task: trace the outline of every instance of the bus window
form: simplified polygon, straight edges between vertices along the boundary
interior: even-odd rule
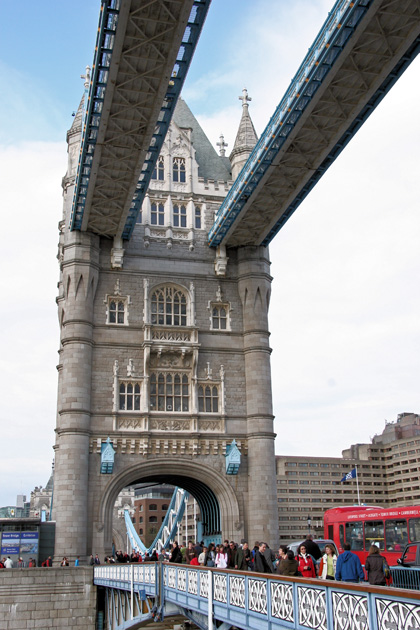
[[[413,518],[409,520],[409,532],[410,540],[411,542],[420,541],[420,518]],[[408,542],[405,537],[404,542],[406,543]]]
[[[404,520],[388,520],[385,522],[386,546],[386,551],[402,551],[404,547],[405,542],[407,539],[407,522],[404,518]]]
[[[335,539],[334,538],[334,526],[332,525],[328,525],[328,538],[331,540]]]
[[[346,540],[347,543],[350,543],[352,550],[363,550],[363,522],[351,522],[345,524]]]
[[[371,545],[376,545],[379,549],[384,550],[384,526],[383,521],[365,521],[365,547],[368,551]]]
[[[340,546],[343,547],[343,543],[345,542],[344,537],[344,526],[340,524],[339,527],[339,534]]]

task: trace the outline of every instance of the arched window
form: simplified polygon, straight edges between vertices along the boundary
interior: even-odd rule
[[[153,171],[151,179],[156,180],[163,181],[164,179],[164,160],[163,156],[159,156],[158,161]]]
[[[151,296],[151,323],[155,325],[187,326],[187,299],[185,295],[181,290],[170,287],[164,287],[154,291]]]
[[[149,519],[149,523],[157,523],[157,516],[150,516]]]
[[[157,509],[157,504],[150,504],[149,507],[149,511],[156,511]]]
[[[164,372],[159,373],[152,373],[150,377],[150,411],[185,412],[189,411],[189,380],[187,374]]]
[[[201,208],[199,207],[195,207],[195,228],[197,229],[201,229]]]
[[[218,388],[215,386],[199,386],[198,391],[199,412],[214,413],[218,413]]]
[[[186,175],[185,158],[173,158],[173,182],[185,183],[186,179]]]
[[[152,225],[156,225],[163,226],[164,224],[164,205],[161,203],[157,204],[156,202],[152,202],[151,205],[151,223]]]
[[[163,511],[167,511],[169,506],[167,505],[169,504],[163,504],[161,507],[161,508]]]
[[[143,535],[143,530],[141,527],[139,530],[139,535]]]
[[[186,227],[187,225],[187,218],[186,207],[183,205],[179,206],[177,204],[173,206],[173,226],[176,227]]]
[[[125,411],[140,411],[140,383],[136,382],[121,382],[119,389],[119,409]]]

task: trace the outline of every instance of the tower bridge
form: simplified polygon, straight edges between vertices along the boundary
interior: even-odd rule
[[[60,281],[57,301],[61,333],[53,517],[57,523],[55,557],[87,557],[91,554],[110,555],[113,540],[112,507],[121,489],[136,482],[166,482],[183,488],[197,499],[204,522],[204,534],[277,543],[278,525],[268,318],[271,281],[267,244],[418,52],[420,9],[418,1],[346,0],[338,1],[261,139],[257,140],[244,93],[241,119],[232,155],[227,158],[222,141],[219,156],[179,93],[210,2],[206,0],[176,0],[172,3],[107,0],[102,3],[96,59],[86,82],[89,88],[68,133],[68,169],[63,181],[64,200],[59,242]],[[230,473],[225,459],[234,438],[241,457]],[[104,462],[104,449],[112,450],[112,460]]]

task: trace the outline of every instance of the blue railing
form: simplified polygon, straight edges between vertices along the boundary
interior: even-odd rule
[[[155,591],[161,616],[165,616],[165,610],[173,614],[183,614],[194,620],[201,628],[208,627],[208,622],[213,619],[244,629],[269,629],[280,628],[320,630],[407,630],[420,627],[420,593],[385,587],[375,587],[365,584],[354,584],[316,579],[284,578],[254,573],[157,563],[156,565],[130,566],[123,567],[115,566],[95,568],[95,584],[116,589],[145,589],[148,595],[153,595],[152,572],[148,567],[155,566]],[[146,581],[136,580],[143,575],[148,577]]]
[[[419,590],[420,592],[420,567],[402,567],[397,566],[393,567],[390,567],[392,579],[392,583],[394,587],[406,589]]]

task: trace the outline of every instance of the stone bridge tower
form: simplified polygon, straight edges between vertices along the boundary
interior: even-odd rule
[[[139,481],[168,482],[185,488],[199,501],[205,535],[214,540],[218,536],[236,539],[265,540],[272,545],[277,544],[278,530],[268,322],[267,318],[270,294],[270,266],[267,249],[246,247],[215,251],[207,246],[207,236],[217,210],[230,187],[232,168],[235,173],[257,140],[248,110],[248,98],[244,91],[242,119],[231,158],[226,157],[223,136],[218,156],[185,102],[180,98],[131,240],[114,249],[112,242],[91,232],[72,232],[68,229],[81,133],[82,103],[68,136],[69,165],[64,181],[64,208],[59,247],[60,274],[58,308],[61,331],[53,518],[57,521],[56,558],[110,553],[112,541],[112,507],[121,488]],[[234,438],[243,457],[237,476],[228,476],[225,469],[225,449]],[[112,474],[101,474],[101,449],[109,436],[116,454]]]

